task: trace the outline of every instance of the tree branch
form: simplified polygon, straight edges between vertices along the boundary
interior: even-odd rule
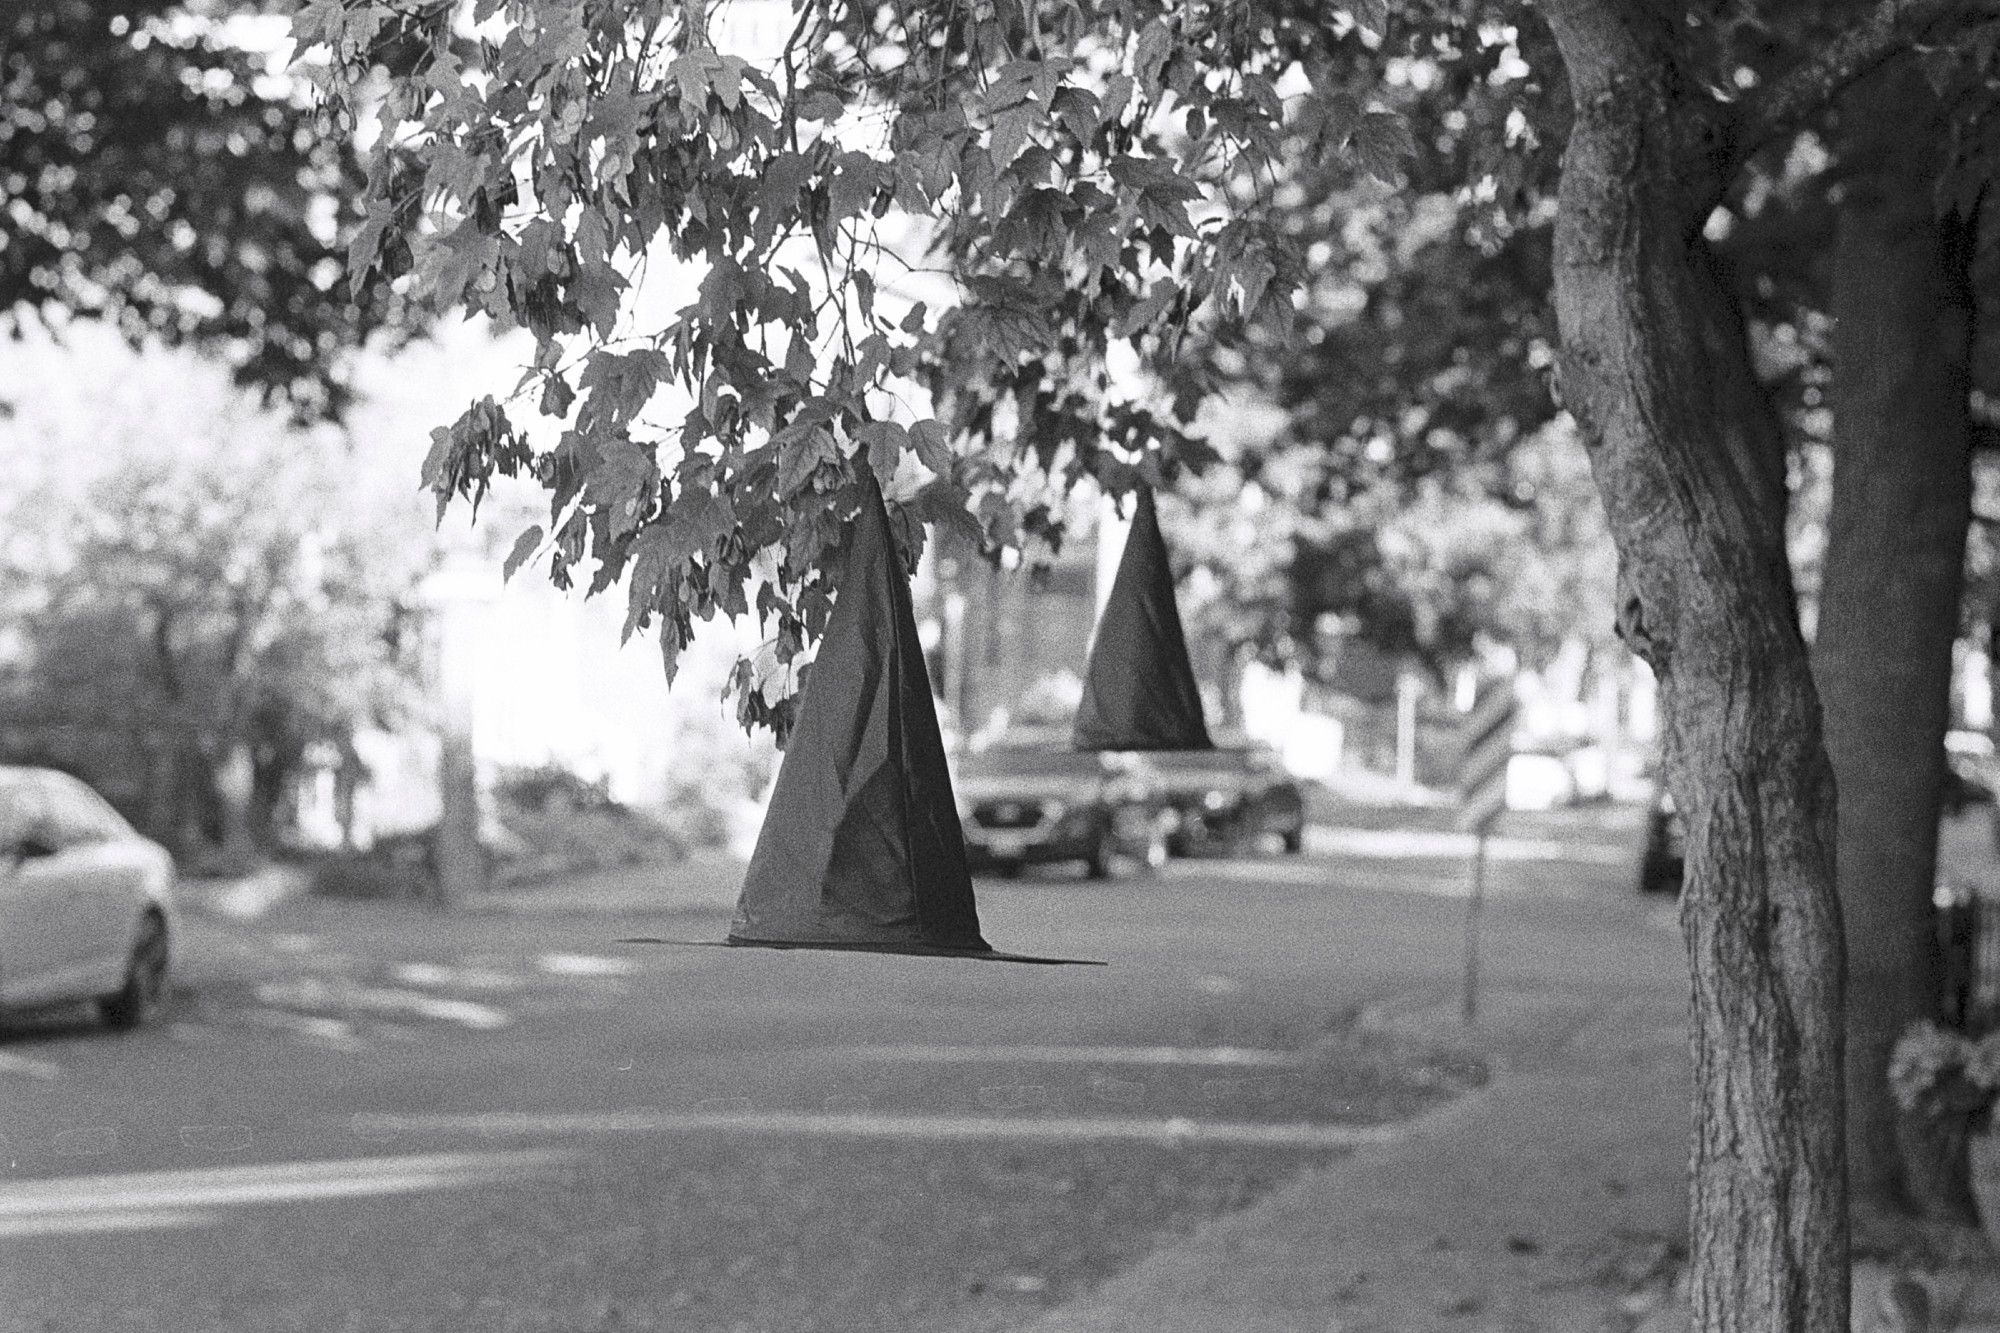
[[[1912,38],[1927,26],[1966,9],[1963,0],[1878,0],[1862,19],[1841,31],[1809,58],[1769,85],[1761,97],[1748,104],[1740,124],[1733,164],[1739,164],[1762,148],[1790,137],[1844,89],[1894,55],[1908,49]]]

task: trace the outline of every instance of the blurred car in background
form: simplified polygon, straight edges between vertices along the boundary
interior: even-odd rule
[[[1076,752],[1039,740],[1006,740],[955,756],[953,770],[968,858],[973,869],[1014,873],[1027,864],[1081,862],[1090,878],[1111,877],[1122,858],[1153,866],[1164,862],[1170,816],[1145,765],[1123,756]]]
[[[1994,743],[1986,733],[1967,730],[1953,730],[1945,736],[1946,771],[1942,802],[1946,813],[1957,814],[1974,805],[1994,803],[2000,792],[2000,760],[1996,760]]]
[[[82,1000],[94,1001],[103,1021],[115,1028],[133,1028],[158,1015],[167,994],[173,926],[174,864],[167,851],[135,831],[126,820],[84,783],[54,770],[0,766],[0,1005],[10,1009],[42,1007]]]
[[[1238,743],[1207,750],[1147,752],[1143,761],[1155,775],[1177,817],[1168,844],[1173,855],[1184,856],[1206,848],[1239,848],[1273,836],[1288,854],[1302,850],[1305,824],[1304,792],[1285,768],[1275,748],[1260,744]]]
[[[2000,784],[2000,768],[1996,768],[1992,741],[1980,732],[1956,731],[1947,734],[1944,749],[1945,770],[1939,801],[1940,816],[1957,816],[1972,806],[1994,804]],[[1685,872],[1685,827],[1665,786],[1658,786],[1646,820],[1646,838],[1639,875],[1639,892],[1646,894],[1679,893]]]

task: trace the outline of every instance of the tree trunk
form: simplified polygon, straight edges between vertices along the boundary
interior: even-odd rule
[[[1609,0],[1550,0],[1544,7],[1569,73],[1577,113],[1564,158],[1554,252],[1563,397],[1581,424],[1620,559],[1618,628],[1659,675],[1667,778],[1686,822],[1688,856],[1682,915],[1691,968],[1695,1110],[1691,1154],[1691,1319],[1700,1330],[1848,1332],[1848,1226],[1842,1134],[1842,954],[1834,875],[1833,785],[1784,545],[1784,454],[1775,416],[1753,373],[1740,312],[1701,233],[1729,170],[1711,118],[1716,106],[1677,64],[1679,35],[1666,11]]]
[[[1839,890],[1848,948],[1847,1090],[1849,1171],[1856,1209],[1913,1210],[1934,1219],[1976,1224],[1968,1186],[1939,1191],[1953,1166],[1947,1159],[1912,1165],[1925,1190],[1906,1190],[1886,1073],[1891,1046],[1909,1022],[1937,1014],[1939,976],[1932,913],[1943,753],[1971,498],[1968,391],[1971,303],[1962,226],[1939,217],[1933,201],[1946,135],[1940,107],[1911,61],[1899,61],[1858,86],[1847,98],[1842,163],[1846,186],[1837,232],[1833,291],[1835,460],[1829,539],[1814,658],[1839,794]]]
[[[251,808],[255,782],[254,766],[249,747],[239,742],[229,747],[214,768],[214,786],[219,805],[222,856],[232,872],[239,873],[249,868],[256,860],[256,847],[253,833]]]

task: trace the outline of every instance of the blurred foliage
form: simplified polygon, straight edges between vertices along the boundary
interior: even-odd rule
[[[658,866],[681,860],[694,845],[674,823],[612,800],[606,780],[588,778],[563,763],[553,762],[504,769],[494,777],[491,816],[482,821],[481,840],[492,886],[539,885],[621,867]],[[326,852],[312,857],[312,892],[329,897],[424,899],[437,892],[435,824],[380,837],[367,851]]]
[[[1191,570],[1180,595],[1191,631],[1272,666],[1297,665],[1310,676],[1331,680],[1347,645],[1355,642],[1425,667],[1438,679],[1496,645],[1513,649],[1526,666],[1542,666],[1568,641],[1616,652],[1611,616],[1615,557],[1583,452],[1563,418],[1539,429],[1489,468],[1446,471],[1398,487],[1379,485],[1336,505],[1316,499],[1337,463],[1322,451],[1300,450],[1243,465],[1225,444],[1224,462],[1197,482],[1183,483],[1181,503],[1163,506],[1177,563]]]
[[[1583,452],[1549,387],[1556,357],[1549,268],[1557,149],[1567,131],[1568,95],[1561,65],[1541,24],[1441,25],[1429,50],[1343,69],[1345,87],[1368,90],[1412,128],[1398,189],[1335,162],[1289,161],[1272,217],[1309,260],[1298,299],[1238,328],[1203,326],[1168,382],[1220,394],[1208,419],[1219,465],[1180,488],[1193,511],[1171,510],[1176,553],[1196,571],[1183,594],[1193,627],[1252,657],[1330,679],[1353,643],[1443,673],[1498,644],[1539,665],[1567,638],[1610,648],[1613,553]]]
[[[300,435],[185,364],[122,360],[114,350],[94,364],[145,380],[149,395],[96,397],[63,428],[49,396],[0,429],[0,458],[14,480],[0,501],[0,756],[62,766],[94,783],[146,831],[183,851],[223,840],[233,818],[247,817],[249,836],[267,843],[283,822],[292,777],[314,752],[353,761],[350,739],[357,729],[392,722],[412,706],[424,654],[416,586],[432,555],[427,533],[371,491],[363,469],[336,437]],[[228,792],[227,767],[247,757],[252,784],[246,808]]]
[[[1196,567],[1194,621],[1260,658],[1326,671],[1346,638],[1441,669],[1486,640],[1510,645],[1532,664],[1565,635],[1610,647],[1613,554],[1581,451],[1551,389],[1557,354],[1549,273],[1558,149],[1567,131],[1562,65],[1539,23],[1520,23],[1477,62],[1452,49],[1388,70],[1376,93],[1413,127],[1401,188],[1393,191],[1333,164],[1294,165],[1273,220],[1303,245],[1310,264],[1300,300],[1242,328],[1197,330],[1173,378],[1223,390],[1227,424],[1215,437],[1223,466],[1182,490],[1202,512],[1179,519],[1176,549]],[[1824,549],[1831,422],[1827,251],[1840,192],[1869,164],[1840,161],[1829,149],[1825,115],[1752,157],[1707,230],[1748,320],[1757,369],[1792,451],[1791,543],[1801,596],[1811,613]],[[1940,186],[1940,208],[1963,208],[1992,170],[1994,29],[1925,51],[1938,85],[1955,89],[1955,173]],[[1810,49],[1840,17],[1801,6],[1773,6],[1754,23],[1719,24],[1709,44],[1717,72],[1750,71],[1782,52]],[[1988,282],[2000,251],[1989,217],[1978,285],[1990,316],[2000,316],[2000,283]],[[1982,318],[1981,376],[1994,382],[1997,318]]]
[[[424,863],[422,849],[412,846],[413,857],[397,859],[384,852],[329,852],[312,857],[309,869],[310,892],[318,896],[351,899],[421,901],[435,894],[434,879]]]
[[[504,809],[549,814],[611,808],[617,804],[611,799],[608,779],[586,779],[566,766],[550,762],[532,766],[507,768],[500,771],[493,782],[493,797]]]
[[[501,805],[496,810],[497,819],[516,844],[496,864],[496,881],[501,884],[550,880],[622,866],[657,865],[684,859],[689,845],[678,833],[651,815],[610,801],[598,806],[569,810],[539,809]]]
[[[684,777],[672,782],[656,812],[659,822],[687,848],[711,850],[727,847],[732,835],[732,811],[723,803],[727,798],[705,780]]]
[[[385,307],[366,286],[350,297],[342,272],[347,239],[357,226],[364,178],[350,142],[322,132],[303,84],[284,71],[287,4],[276,0],[29,0],[0,10],[0,295],[0,330],[84,318],[105,320],[132,341],[192,346],[226,360],[242,383],[282,397],[303,417],[337,416],[347,403],[346,355],[380,324]]]

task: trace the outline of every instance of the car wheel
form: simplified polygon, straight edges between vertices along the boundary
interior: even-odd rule
[[[1086,859],[1086,873],[1091,880],[1103,880],[1111,877],[1119,847],[1116,831],[1107,821],[1096,831],[1090,851]]]
[[[1283,852],[1287,854],[1300,854],[1303,849],[1303,837],[1304,827],[1302,823],[1283,832],[1281,838]]]
[[[128,1030],[138,1027],[156,1017],[163,1006],[167,993],[170,968],[170,948],[166,923],[157,911],[148,911],[142,920],[128,960],[124,984],[119,990],[98,1000],[99,1013],[105,1023],[114,1029]]]

